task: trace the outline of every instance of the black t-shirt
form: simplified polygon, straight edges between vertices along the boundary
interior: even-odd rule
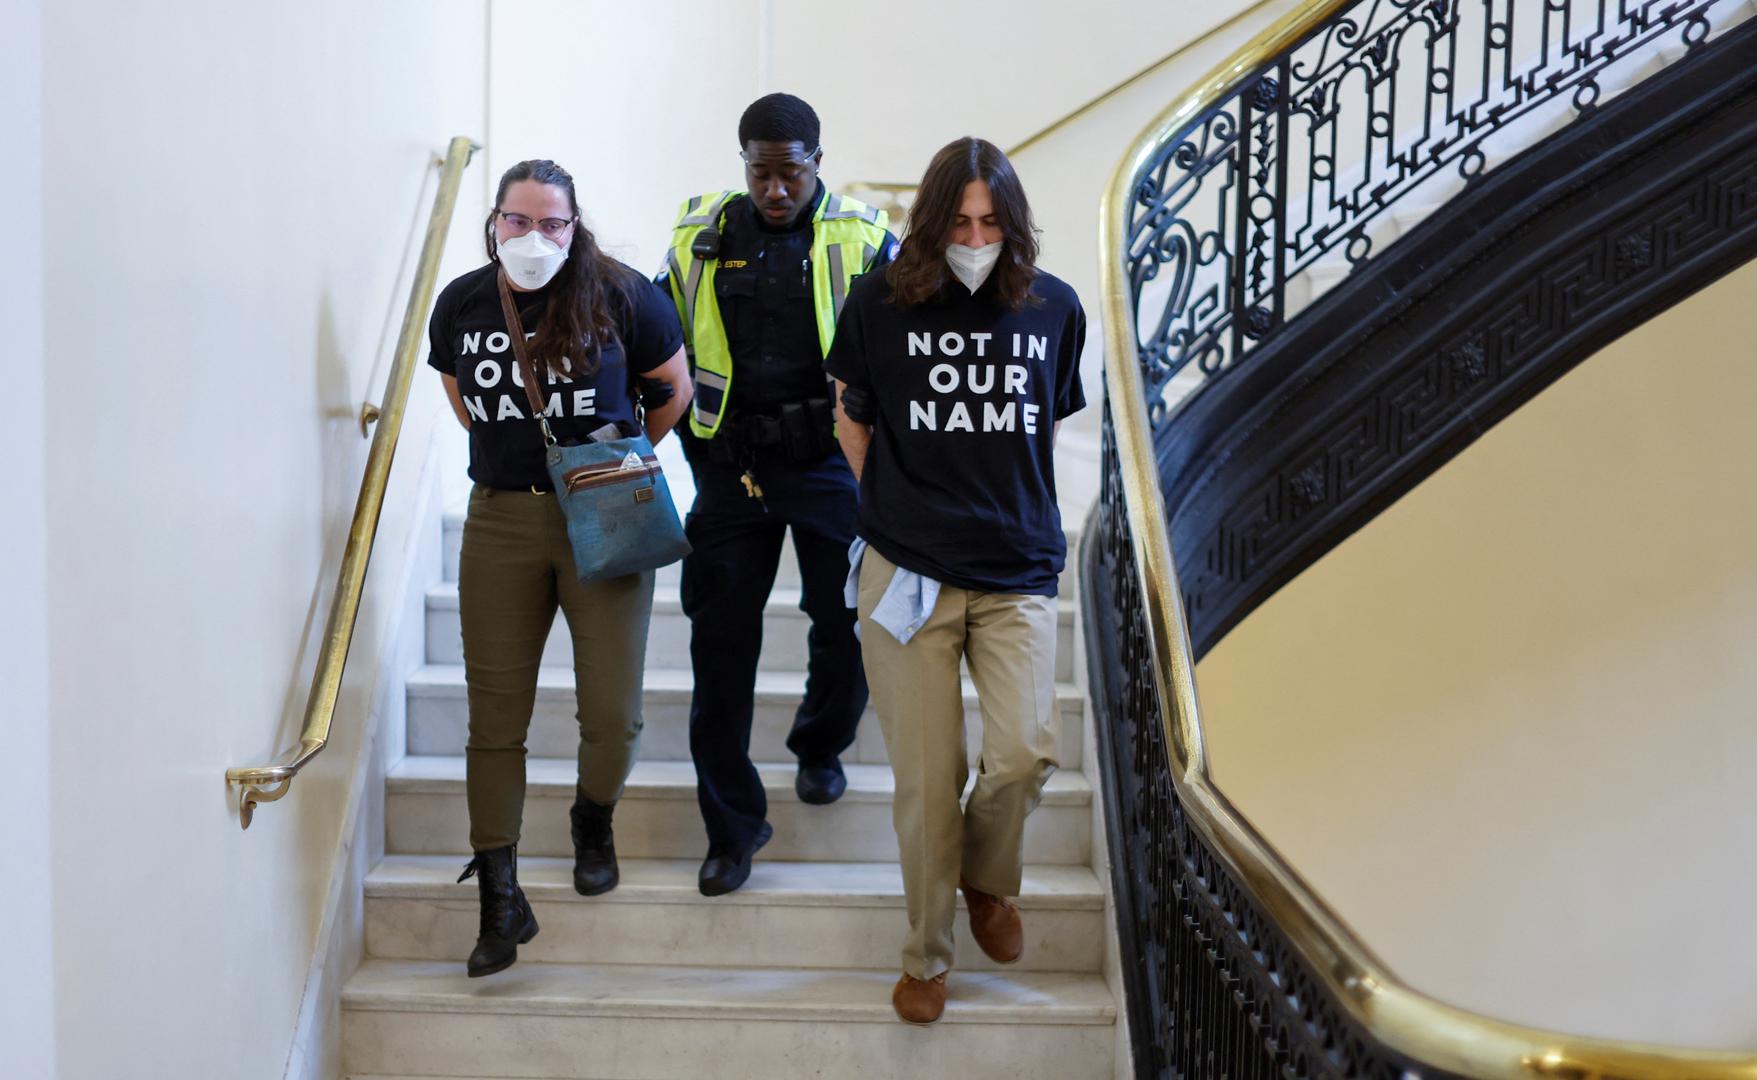
[[[469,417],[470,477],[479,483],[500,489],[549,488],[541,428],[534,418],[508,334],[497,287],[498,264],[492,263],[453,280],[439,295],[430,322],[430,366],[454,377]],[[632,374],[645,374],[664,364],[682,345],[682,334],[674,306],[649,280],[611,259],[610,268],[623,278],[624,299],[612,301],[619,341],[603,344],[593,377],[560,378],[538,369],[550,428],[561,443],[583,442],[603,424],[616,420],[629,432],[636,424],[630,392]],[[534,337],[553,285],[539,291],[512,293],[528,339]]]
[[[882,274],[868,275],[854,283],[825,366],[838,380],[871,393],[877,414],[860,487],[860,532],[873,548],[896,565],[950,585],[984,592],[1054,595],[1066,554],[1052,465],[1053,423],[1085,407],[1078,369],[1087,323],[1074,290],[1060,280],[1040,271],[1031,291],[1044,302],[1013,313],[996,302],[993,277],[974,296],[954,280],[936,297],[906,311],[889,304],[890,288]]]

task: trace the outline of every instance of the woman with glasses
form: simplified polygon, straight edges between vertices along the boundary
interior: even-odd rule
[[[558,606],[572,635],[580,743],[578,784],[571,812],[575,889],[585,896],[607,892],[619,880],[611,827],[612,812],[636,756],[641,724],[642,672],[654,586],[652,571],[582,584],[577,578],[565,520],[546,471],[544,439],[515,353],[501,288],[503,279],[524,334],[544,413],[557,439],[565,444],[636,431],[638,386],[658,405],[645,413],[646,434],[656,445],[686,409],[693,394],[674,305],[650,281],[601,251],[580,216],[572,177],[553,161],[531,159],[505,172],[484,232],[489,263],[452,281],[438,297],[430,324],[431,365],[440,372],[454,412],[469,433],[471,493],[460,554],[459,599],[468,705],[466,783],[473,857],[459,880],[477,876],[481,909],[479,937],[467,965],[472,978],[501,971],[515,962],[517,947],[537,933],[537,924],[516,879],[516,856],[525,792],[525,745],[544,647]]]

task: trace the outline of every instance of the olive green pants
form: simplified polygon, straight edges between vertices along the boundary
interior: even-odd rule
[[[1017,896],[1022,882],[1024,824],[1055,768],[1059,721],[1054,700],[1056,602],[1054,597],[988,593],[943,586],[930,616],[905,646],[870,617],[894,574],[895,566],[870,548],[864,553],[858,585],[858,608],[864,664],[895,780],[893,819],[898,841],[909,926],[902,953],[902,971],[925,980],[951,968],[954,955],[953,928],[960,875],[971,887],[997,896]],[[964,806],[959,804],[968,776],[960,661],[967,661],[980,705],[982,731],[976,781]]]
[[[466,784],[472,850],[483,851],[518,843],[525,796],[525,741],[533,711],[543,650],[559,605],[572,637],[577,713],[580,735],[578,793],[600,805],[616,802],[635,760],[641,731],[642,677],[655,579],[651,572],[586,583],[577,579],[563,515],[554,494],[496,490],[477,485],[470,498],[459,563],[459,603],[469,714],[466,754]]]

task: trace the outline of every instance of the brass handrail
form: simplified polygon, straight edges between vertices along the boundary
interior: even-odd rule
[[[1003,151],[1009,159],[1014,157],[1082,118],[1121,93],[1155,73],[1184,54],[1201,46],[1230,29],[1274,0],[1257,0],[1197,37],[1180,45]],[[855,181],[843,186],[849,190],[862,189],[896,194],[916,191],[918,182],[874,181]]]
[[[1246,80],[1352,0],[1308,0],[1218,65],[1150,123],[1116,168],[1100,209],[1100,278],[1105,320],[1105,369],[1129,529],[1147,615],[1146,629],[1175,788],[1189,822],[1287,937],[1332,996],[1374,1039],[1413,1060],[1467,1076],[1508,1080],[1548,1077],[1590,1080],[1757,1080],[1757,1056],[1738,1052],[1699,1051],[1571,1035],[1501,1021],[1443,1003],[1404,984],[1215,786],[1206,761],[1188,628],[1171,548],[1136,347],[1126,268],[1126,216],[1142,171],[1162,147]]]
[[[306,705],[299,747],[281,764],[227,769],[227,784],[239,787],[240,827],[249,828],[256,805],[282,799],[299,771],[327,746],[390,470],[419,353],[426,313],[432,300],[441,258],[464,171],[477,147],[468,136],[457,136],[449,144],[387,384],[347,540]]]

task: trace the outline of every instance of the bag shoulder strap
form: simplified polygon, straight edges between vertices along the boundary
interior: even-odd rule
[[[496,274],[499,295],[513,353],[521,371],[528,400],[533,416],[539,421],[546,446],[554,446],[557,441],[548,424],[541,395],[537,388],[536,372],[530,359],[523,327],[511,291],[506,274],[502,271]]]

